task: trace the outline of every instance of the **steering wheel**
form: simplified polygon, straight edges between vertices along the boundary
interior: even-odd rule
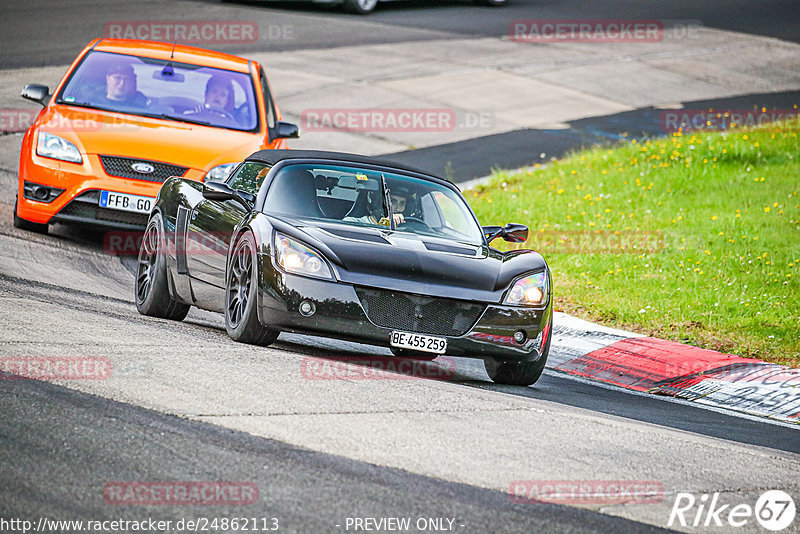
[[[214,114],[221,116],[232,121],[236,122],[236,119],[233,114],[225,110],[213,109],[210,108],[205,110],[207,113]]]
[[[222,117],[234,123],[238,123],[234,115],[228,111],[204,107],[204,108],[197,110],[192,110],[186,113],[188,115],[193,115],[201,117],[207,117],[210,115],[214,115]]]
[[[404,217],[404,222],[395,226],[398,228],[404,227],[410,229],[414,229],[415,227],[422,230],[431,230],[430,226],[420,219],[415,217]]]

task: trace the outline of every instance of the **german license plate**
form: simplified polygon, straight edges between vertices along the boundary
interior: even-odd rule
[[[99,206],[105,208],[144,214],[149,214],[151,210],[153,201],[152,197],[141,196],[107,191],[101,191]]]
[[[417,351],[441,354],[446,353],[447,343],[446,338],[437,337],[398,331],[392,331],[390,338],[390,345],[394,347],[403,348]]]

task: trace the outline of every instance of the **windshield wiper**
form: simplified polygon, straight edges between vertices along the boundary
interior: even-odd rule
[[[149,117],[153,118],[157,118],[182,122],[207,126],[217,126],[212,123],[207,121],[203,121],[195,119],[187,118],[183,116],[175,116],[164,113],[157,114],[153,113],[140,113],[140,115]]]
[[[184,116],[175,116],[164,113],[159,114],[141,113],[139,114],[141,115],[149,117],[188,123],[224,129],[238,132],[247,131],[237,127],[224,125],[202,120],[194,119]]]
[[[106,111],[116,112],[117,110],[105,107],[95,105],[88,102],[69,102],[60,100],[55,103],[62,105],[66,105],[85,108]]]
[[[385,210],[388,214],[389,222],[390,229],[395,230],[395,226],[394,221],[393,212],[390,194],[390,191],[387,186],[385,177],[383,173],[381,175],[381,183],[383,198],[383,206]]]
[[[121,113],[170,120],[202,125],[209,126],[217,126],[210,122],[193,119],[180,116],[175,116],[164,113],[149,113],[136,109],[116,109],[94,105],[88,102],[69,102],[59,101],[58,104],[70,105],[78,107]]]

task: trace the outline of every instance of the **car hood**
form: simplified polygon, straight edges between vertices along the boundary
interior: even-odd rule
[[[263,139],[259,133],[237,131],[179,122],[61,105],[47,107],[34,125],[41,131],[55,134],[75,144],[82,154],[99,154],[131,157],[171,163],[206,172],[215,165],[241,161],[260,148]]]
[[[464,298],[498,303],[514,278],[523,272],[545,267],[544,261],[538,253],[531,251],[517,251],[503,253],[484,245],[471,245],[438,238],[404,232],[364,228],[338,224],[305,224],[298,220],[282,228],[280,224],[275,226],[315,247],[337,266],[338,275],[342,281],[358,285],[455,298]],[[520,262],[521,255],[528,257]]]

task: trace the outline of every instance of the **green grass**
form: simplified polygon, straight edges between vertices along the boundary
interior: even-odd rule
[[[524,223],[532,230],[525,247],[541,250],[552,269],[556,309],[613,326],[720,351],[797,367],[800,363],[800,155],[797,134],[800,123],[792,122],[756,129],[721,132],[685,133],[652,140],[630,140],[620,146],[599,148],[578,153],[517,175],[497,171],[490,184],[465,193],[483,224]]]

